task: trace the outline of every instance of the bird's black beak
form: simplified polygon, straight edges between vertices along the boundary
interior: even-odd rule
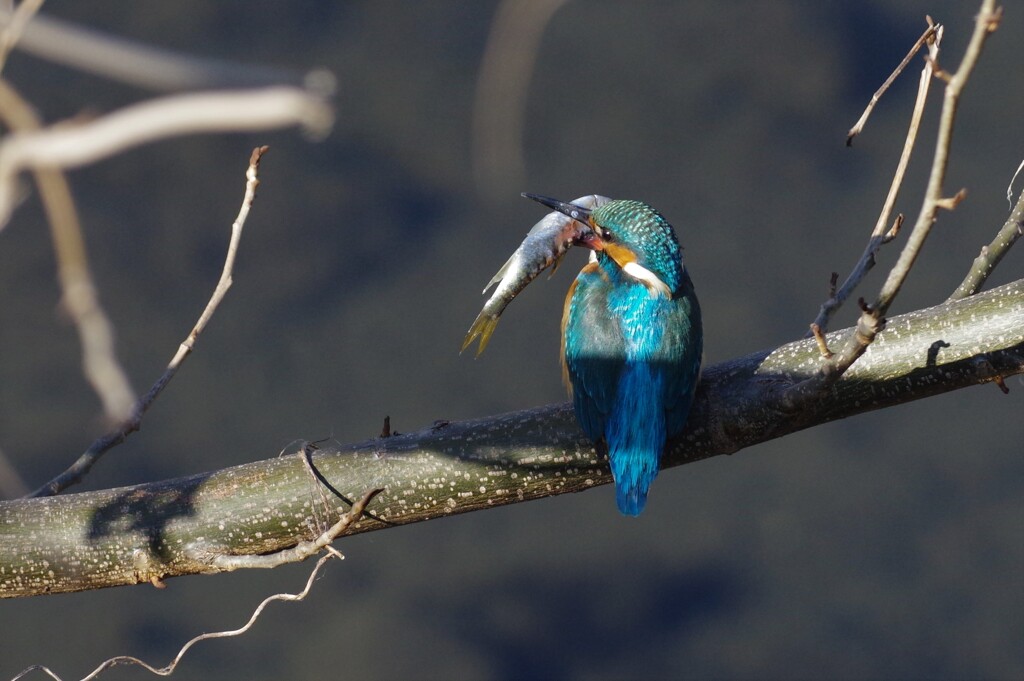
[[[573,219],[578,221],[589,227],[591,226],[590,219],[591,210],[571,203],[568,203],[552,198],[525,192],[520,195],[526,198],[533,200],[554,210],[562,213]]]

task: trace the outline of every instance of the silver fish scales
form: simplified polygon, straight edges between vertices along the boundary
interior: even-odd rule
[[[509,303],[532,281],[543,271],[553,265],[556,269],[559,262],[571,246],[591,233],[590,227],[559,212],[551,212],[533,226],[519,247],[485,287],[483,294],[497,283],[496,288],[471,326],[465,338],[460,352],[465,350],[475,339],[479,338],[477,357],[485,349],[502,313]],[[611,200],[607,197],[598,195],[585,195],[571,202],[585,209],[593,209]]]

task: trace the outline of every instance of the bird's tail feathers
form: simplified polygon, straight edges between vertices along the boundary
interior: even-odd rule
[[[638,485],[630,486],[616,482],[616,499],[618,508],[623,515],[635,517],[639,515],[644,509],[647,500],[648,488],[642,488]]]
[[[644,510],[649,489],[659,470],[660,449],[656,447],[637,449],[618,449],[609,451],[612,472],[615,480],[617,505],[621,513],[630,516],[637,516]]]

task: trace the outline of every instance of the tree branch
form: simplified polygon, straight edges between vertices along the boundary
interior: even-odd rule
[[[218,572],[224,556],[267,554],[313,540],[322,533],[323,520],[317,486],[300,454],[162,482],[51,498],[0,502],[0,597],[15,597],[139,583],[186,574]],[[1024,372],[1024,279],[974,296],[893,318],[858,363],[831,385],[828,397],[789,411],[783,398],[787,389],[817,372],[822,356],[813,338],[712,366],[704,372],[686,432],[668,447],[663,463],[666,468],[738,450],[815,425]],[[378,519],[364,515],[350,530],[361,532],[593,488],[612,481],[608,468],[579,429],[568,403],[471,421],[455,422],[414,432],[316,452],[312,459],[322,475],[346,497],[355,500],[367,489],[385,489],[372,505]],[[847,330],[830,334],[832,341],[850,334]]]
[[[964,188],[951,197],[943,197],[942,186],[945,178],[955,119],[961,93],[980,55],[987,37],[998,28],[1001,17],[1001,9],[996,9],[994,0],[984,0],[976,18],[975,29],[956,73],[951,76],[932,64],[936,75],[947,81],[931,170],[922,206],[912,231],[897,261],[890,271],[874,303],[870,304],[861,299],[861,312],[855,328],[847,337],[841,350],[822,363],[818,372],[806,380],[788,390],[785,401],[788,408],[794,411],[804,409],[808,404],[821,398],[835,382],[857,362],[887,324],[886,316],[907,277],[937,218],[940,209],[951,210],[967,196]]]

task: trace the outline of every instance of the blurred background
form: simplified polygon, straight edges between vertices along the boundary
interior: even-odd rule
[[[298,437],[359,441],[378,434],[385,414],[399,431],[565,400],[557,361],[563,295],[586,256],[574,251],[551,280],[539,279],[508,309],[486,353],[477,360],[457,348],[485,298],[478,293],[544,211],[518,194],[527,190],[567,199],[589,193],[646,200],[676,225],[704,311],[706,362],[714,363],[801,337],[825,296],[831,271],[845,275],[863,250],[895,169],[920,73],[920,57],[886,95],[851,150],[844,139],[871,96],[925,28],[925,14],[946,25],[941,65],[956,69],[980,2],[898,0],[866,2],[625,2],[573,0],[547,9],[512,5],[511,17],[552,15],[535,40],[512,32],[510,62],[497,61],[496,2],[51,2],[45,13],[128,38],[198,55],[294,69],[328,68],[337,77],[337,123],[327,140],[311,141],[298,132],[200,137],[161,142],[70,173],[103,303],[117,327],[119,353],[138,392],[147,390],[193,325],[217,281],[252,147],[269,143],[259,195],[242,241],[234,286],[185,366],[128,442],[107,455],[82,490],[134,484],[270,458]],[[306,603],[272,605],[249,635],[195,646],[177,673],[189,679],[870,678],[1024,678],[1024,380],[1012,378],[1008,397],[986,385],[828,425],[662,474],[641,519],[619,516],[610,487],[341,540],[348,561],[330,564]],[[0,448],[32,489],[71,463],[102,430],[99,403],[82,376],[76,330],[60,315],[50,239],[34,193],[0,235]],[[172,580],[164,591],[141,586],[0,603],[0,678],[38,662],[76,679],[107,657],[130,653],[162,666],[196,633],[240,626],[264,595],[300,589],[311,565]],[[968,199],[939,222],[893,313],[943,302],[1008,215],[1006,188],[1024,153],[1023,9],[1008,2],[1002,25],[988,43],[960,107],[946,189],[969,188]],[[13,53],[4,73],[48,122],[116,109],[151,94]],[[942,88],[936,84],[898,210],[916,217],[931,153]],[[484,63],[514,84],[515,68],[528,75],[522,100],[500,101],[494,79],[479,82]],[[904,241],[886,249],[862,293],[873,296]],[[990,287],[1023,276],[1020,247],[1001,264]],[[142,678],[139,671],[114,670],[107,678]],[[833,327],[848,326],[855,312],[843,310]]]

